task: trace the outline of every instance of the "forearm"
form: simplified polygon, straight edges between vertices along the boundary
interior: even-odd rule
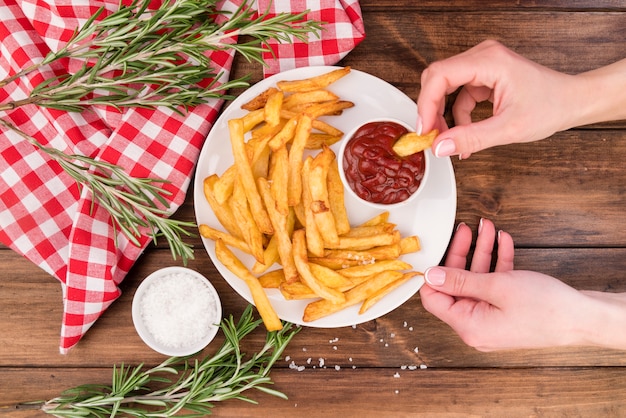
[[[572,127],[601,122],[626,119],[626,58],[613,64],[574,76],[575,80],[576,98],[571,102],[577,107],[571,111],[575,116],[571,122]]]
[[[581,344],[586,345],[599,346],[603,347],[626,350],[626,293],[612,293],[592,291],[584,291],[582,292],[586,299],[587,307],[580,310],[586,313],[586,318],[584,321],[584,326],[580,329],[581,333]]]

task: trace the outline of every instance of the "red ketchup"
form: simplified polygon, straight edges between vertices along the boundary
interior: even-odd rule
[[[401,202],[409,198],[418,188],[424,175],[425,167],[425,159],[423,151],[406,157],[400,157],[393,151],[392,146],[399,137],[408,132],[406,128],[394,122],[388,121],[368,123],[359,128],[348,142],[345,148],[343,159],[343,164],[346,178],[353,191],[361,198],[372,203],[389,204]]]

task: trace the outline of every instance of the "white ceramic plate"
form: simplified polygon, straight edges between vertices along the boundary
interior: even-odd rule
[[[411,264],[415,270],[421,271],[440,262],[449,242],[456,214],[456,186],[454,173],[450,158],[430,158],[432,169],[425,189],[415,201],[391,211],[389,221],[397,224],[403,236],[418,235],[423,249],[417,253],[403,256],[403,260]],[[240,117],[247,113],[239,107],[280,80],[291,80],[312,77],[332,70],[338,67],[321,66],[295,69],[272,76],[251,87],[234,100],[217,120],[208,137],[199,156],[194,187],[194,202],[197,223],[222,229],[204,197],[203,188],[203,179],[213,173],[222,174],[233,162],[227,123],[229,119]],[[342,99],[353,101],[356,105],[339,116],[326,118],[331,124],[346,133],[372,119],[388,117],[404,121],[415,127],[417,111],[415,102],[389,83],[366,73],[352,69],[351,73],[331,85],[329,89]],[[418,276],[388,295],[361,316],[358,312],[358,305],[312,322],[303,322],[302,317],[305,306],[310,301],[286,301],[277,289],[267,289],[271,302],[281,319],[305,326],[329,328],[356,325],[379,317],[400,306],[415,294],[423,284],[423,278]],[[234,290],[252,304],[252,297],[245,283],[230,272],[216,259],[214,242],[203,238],[204,246],[218,270]],[[346,192],[346,207],[352,224],[363,222],[380,211],[364,205]],[[235,251],[248,266],[252,266],[254,260],[248,255]],[[332,147],[337,154],[339,143]]]

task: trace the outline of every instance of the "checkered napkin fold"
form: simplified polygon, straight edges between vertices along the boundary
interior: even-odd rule
[[[62,283],[64,310],[61,329],[60,352],[65,353],[75,345],[113,301],[120,296],[119,284],[150,241],[149,237],[142,237],[140,246],[133,245],[120,233],[115,234],[109,214],[94,202],[88,188],[81,188],[53,161],[13,131],[1,130],[0,135],[0,241],[42,268]],[[201,147],[223,102],[216,99],[182,116],[166,109],[128,109],[121,111],[97,108],[81,113],[71,113],[28,105],[0,115],[24,132],[35,137],[42,145],[56,148],[68,154],[81,154],[122,166],[134,177],[155,177],[169,181],[171,212],[175,211],[184,199]],[[40,60],[51,50],[58,50],[77,28],[103,5],[109,13],[117,9],[119,0],[76,0],[59,2],[54,0],[4,0],[0,6],[0,80]],[[269,4],[271,13],[309,11],[308,19],[325,22],[320,39],[311,36],[310,43],[272,44],[274,55],[266,53],[266,76],[291,68],[336,63],[364,38],[364,28],[358,0],[280,1],[258,0],[257,9],[265,12]],[[0,88],[0,103],[24,99],[35,86],[53,75],[52,68],[43,69]],[[231,53],[216,52],[210,57],[218,72],[223,70],[227,75],[232,62]],[[241,0],[225,0],[221,10],[234,11]]]

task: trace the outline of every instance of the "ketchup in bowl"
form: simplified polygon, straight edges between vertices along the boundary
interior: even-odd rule
[[[405,201],[418,189],[425,173],[425,154],[421,152],[404,157],[400,157],[393,151],[392,146],[399,137],[409,131],[398,123],[391,121],[374,121],[366,124],[357,129],[345,146],[343,154],[343,168],[346,180],[350,188],[362,199],[372,203],[383,204],[393,204]]]

